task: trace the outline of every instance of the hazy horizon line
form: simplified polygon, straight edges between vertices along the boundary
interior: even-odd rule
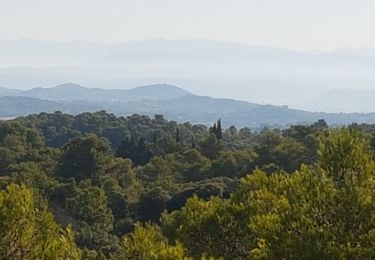
[[[246,46],[255,47],[259,47],[277,49],[286,50],[294,52],[336,52],[341,51],[346,49],[353,50],[375,50],[375,46],[363,46],[359,47],[343,46],[338,46],[334,48],[293,48],[276,45],[268,44],[257,44],[249,42],[232,40],[203,37],[183,38],[177,38],[159,37],[147,38],[139,40],[135,39],[131,39],[119,41],[93,40],[91,39],[65,39],[67,40],[55,39],[40,38],[30,37],[20,37],[22,38],[6,39],[0,39],[0,42],[19,42],[26,41],[61,43],[59,44],[68,43],[92,43],[108,45],[119,45],[127,43],[142,43],[154,41],[208,41],[221,43],[236,44]]]

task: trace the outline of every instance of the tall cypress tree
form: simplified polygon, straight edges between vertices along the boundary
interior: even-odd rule
[[[214,123],[213,127],[210,128],[210,133],[213,133],[216,137],[217,126],[216,128],[216,123]]]
[[[221,118],[215,123],[214,123],[213,127],[210,128],[210,133],[214,134],[217,140],[221,140],[222,138],[222,131],[221,122]]]
[[[222,138],[222,132],[221,121],[221,117],[217,122],[216,136],[218,140],[221,140]]]

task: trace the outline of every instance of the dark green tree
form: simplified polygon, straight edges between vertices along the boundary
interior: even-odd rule
[[[110,147],[107,141],[92,134],[88,134],[81,137],[76,138],[71,141],[63,148],[63,152],[60,163],[57,170],[57,176],[64,178],[74,178],[77,182],[90,178],[93,184],[98,185],[99,183],[99,176],[104,173],[110,156]]]
[[[139,202],[137,206],[137,212],[138,218],[142,221],[146,222],[147,221],[151,221],[155,223],[158,223],[162,213],[167,207],[167,204],[171,197],[166,191],[160,188],[156,188],[149,191],[144,192],[141,196]]]
[[[206,157],[212,160],[217,158],[219,154],[224,148],[222,143],[218,140],[214,134],[210,134],[206,139],[202,140],[199,144],[199,149],[205,157]]]
[[[149,162],[149,161],[152,157],[152,154],[146,142],[145,138],[141,137],[137,143],[133,137],[124,139],[119,146],[117,150],[116,155],[120,157],[131,159],[134,164],[137,165],[144,165]]]

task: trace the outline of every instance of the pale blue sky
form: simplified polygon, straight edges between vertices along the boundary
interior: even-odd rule
[[[359,48],[364,47],[370,47],[375,48],[375,1],[371,0],[183,0],[24,0],[0,0],[0,40],[13,40],[23,38],[30,38],[61,41],[82,40],[113,42],[119,42],[133,40],[143,40],[153,38],[176,38],[180,39],[205,38],[279,47],[302,50],[309,49],[331,49],[345,47]]]

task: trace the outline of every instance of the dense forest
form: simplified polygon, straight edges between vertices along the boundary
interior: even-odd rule
[[[257,131],[247,128],[223,127],[220,119],[209,127],[166,120],[161,114],[153,118],[136,114],[128,117],[120,117],[101,111],[73,116],[59,112],[37,114],[0,122],[0,259],[375,259],[375,125],[354,124],[340,128],[330,128],[323,119],[309,125],[295,125],[285,129],[264,129]]]

